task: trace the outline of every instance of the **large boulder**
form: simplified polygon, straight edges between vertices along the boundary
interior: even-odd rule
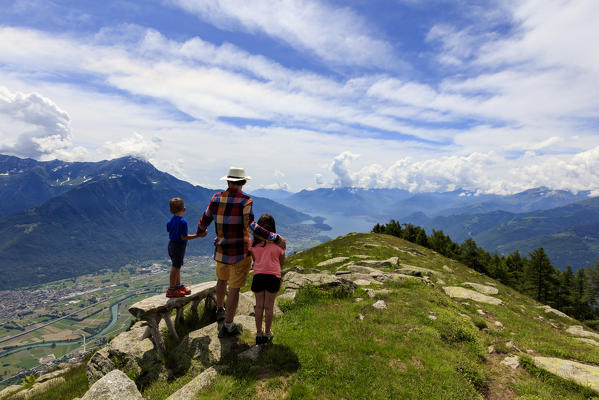
[[[503,301],[500,299],[482,294],[478,292],[460,287],[454,287],[448,286],[443,288],[446,294],[452,298],[465,299],[471,299],[471,300],[488,304],[498,305],[502,305]]]
[[[193,400],[197,398],[198,393],[199,393],[206,388],[211,385],[218,375],[217,371],[214,367],[210,367],[197,376],[193,379],[187,384],[167,398],[167,400]]]
[[[255,297],[252,292],[245,293],[239,293],[239,299],[236,314],[238,316],[242,315],[253,316],[255,315]],[[282,315],[282,312],[276,303],[275,303],[273,311],[273,315]]]
[[[106,346],[94,354],[88,363],[87,370],[87,378],[90,385],[97,381],[109,372],[118,368],[127,372],[131,375],[135,376],[138,384],[146,384],[157,379],[164,370],[163,365],[160,359],[152,341],[148,338],[143,339],[146,328],[143,322],[138,322],[128,331],[122,333],[117,336]]]
[[[574,361],[550,357],[542,357],[534,357],[534,362],[536,366],[561,377],[565,379],[572,380],[580,384],[591,388],[596,391],[599,391],[599,367],[593,365],[589,365]]]
[[[172,354],[168,358],[175,364],[171,366],[176,373],[181,373],[187,371],[194,363],[198,363],[203,367],[209,367],[219,362],[226,356],[236,352],[245,350],[247,346],[240,345],[238,336],[221,338],[218,338],[218,323],[213,323],[198,330],[191,332],[181,340],[181,342],[174,350]],[[256,331],[254,318],[249,316],[241,315],[237,315],[234,321],[241,324],[244,328],[244,331],[248,331],[255,335]]]
[[[114,369],[92,385],[88,391],[80,400],[144,400],[141,394],[132,380],[123,372],[117,369]]]
[[[317,287],[345,287],[353,289],[356,287],[352,282],[340,277],[334,275],[321,273],[307,274],[302,274],[291,271],[286,274],[284,281],[285,289],[289,289],[296,290],[304,286],[311,285]]]
[[[45,392],[52,387],[65,382],[65,379],[62,377],[57,377],[50,379],[46,380],[40,383],[36,382],[31,388],[18,392],[9,399],[17,400],[26,400]]]
[[[471,282],[466,282],[462,283],[463,286],[467,286],[481,293],[488,295],[497,295],[499,292],[497,288],[490,286],[480,284]]]
[[[419,277],[436,275],[437,276],[442,276],[442,274],[437,271],[431,269],[404,264],[402,264],[400,268],[395,270],[395,272],[405,275],[409,275]]]
[[[575,336],[590,338],[599,340],[599,334],[595,333],[596,332],[587,331],[582,327],[584,326],[576,325],[572,325],[565,331],[568,333]]]

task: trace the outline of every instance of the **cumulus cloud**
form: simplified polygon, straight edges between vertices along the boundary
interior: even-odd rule
[[[118,142],[107,142],[103,145],[103,149],[107,152],[109,158],[116,158],[126,156],[132,156],[141,158],[149,161],[156,153],[160,146],[160,139],[156,138],[149,140],[140,134],[135,132],[131,137]],[[176,165],[170,165],[170,167],[175,169]]]
[[[354,177],[350,170],[350,166],[351,162],[360,156],[347,151],[345,151],[335,157],[330,165],[330,169],[336,176],[335,181],[332,183],[336,186],[343,187],[354,186]]]
[[[575,192],[586,190],[596,192],[599,188],[599,145],[593,149],[569,156],[551,155],[538,155],[533,152],[528,152],[518,159],[508,160],[493,152],[485,153],[474,153],[462,156],[448,156],[424,160],[416,160],[405,158],[398,160],[388,167],[377,164],[368,165],[354,172],[351,168],[351,161],[357,159],[357,155],[345,152],[334,158],[330,169],[337,175],[331,183],[338,186],[372,188],[396,188],[408,190],[412,192],[443,192],[461,189],[482,193],[508,194],[520,192],[529,188],[543,186],[553,189],[566,189]]]
[[[12,92],[5,88],[0,86],[0,115],[9,120],[10,129],[16,126],[21,128],[21,132],[4,132],[17,140],[10,144],[6,143],[0,144],[0,152],[26,157],[39,158],[44,155],[52,154],[71,146],[71,121],[69,115],[49,99],[37,93],[28,93]]]
[[[379,66],[389,66],[394,64],[393,47],[387,42],[377,38],[372,34],[367,22],[349,8],[338,8],[314,0],[291,0],[277,3],[276,7],[268,0],[247,1],[241,0],[171,0],[171,3],[212,23],[221,29],[236,30],[265,33],[287,43],[298,50],[311,52],[327,62],[340,65]]]

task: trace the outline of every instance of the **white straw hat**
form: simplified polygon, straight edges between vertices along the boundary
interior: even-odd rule
[[[245,171],[244,168],[234,167],[230,167],[227,175],[221,178],[221,180],[234,181],[250,180],[252,178],[250,177],[245,175]]]

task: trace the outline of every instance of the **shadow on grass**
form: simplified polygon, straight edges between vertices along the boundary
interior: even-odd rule
[[[278,344],[271,344],[264,347],[256,361],[241,359],[231,356],[224,359],[221,364],[228,366],[222,370],[221,374],[229,376],[239,380],[255,380],[269,378],[276,376],[286,376],[297,371],[300,367],[300,363],[298,357],[289,346]]]

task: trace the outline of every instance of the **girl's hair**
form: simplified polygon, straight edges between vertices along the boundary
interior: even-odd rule
[[[276,233],[276,226],[274,218],[268,214],[262,214],[257,223],[263,228],[273,233]],[[252,248],[259,244],[263,242],[263,248],[266,244],[266,241],[254,235],[254,238],[252,244]]]

